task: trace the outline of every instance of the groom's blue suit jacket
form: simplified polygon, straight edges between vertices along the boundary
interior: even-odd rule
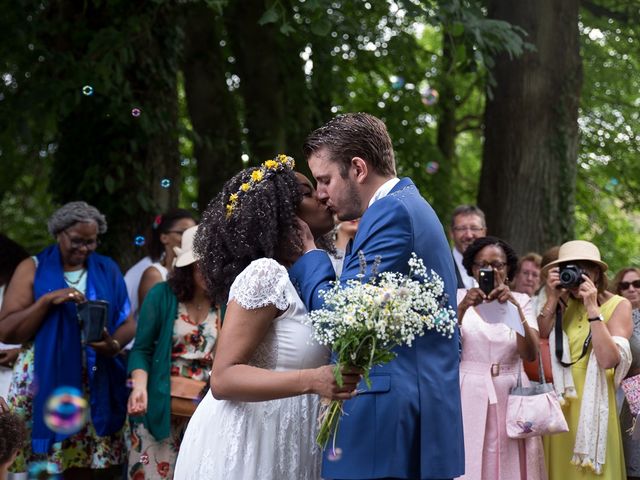
[[[339,453],[334,455],[329,446],[323,456],[323,478],[362,479],[388,477],[420,479],[456,477],[464,473],[464,453],[459,382],[459,334],[457,330],[451,339],[430,331],[415,341],[412,347],[396,348],[397,358],[384,366],[374,367],[371,373],[371,390],[362,382],[357,389],[365,391],[344,404],[345,413],[338,431],[336,447]],[[378,270],[408,273],[408,261],[412,252],[422,258],[428,270],[432,269],[443,278],[450,306],[456,308],[456,280],[451,252],[442,227],[434,211],[409,178],[403,178],[388,195],[374,202],[362,216],[350,253],[345,257],[341,281],[354,278],[360,271],[357,251],[363,251],[370,269],[376,255],[383,259]],[[290,270],[291,279],[309,310],[320,308],[323,303],[317,291],[328,288],[328,282],[336,279],[333,267],[325,251],[316,250],[303,255]]]

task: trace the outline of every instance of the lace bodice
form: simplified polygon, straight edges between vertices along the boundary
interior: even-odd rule
[[[250,310],[274,304],[282,313],[273,320],[272,326],[267,332],[261,343],[256,349],[249,364],[254,366],[275,370],[291,370],[317,367],[327,362],[329,353],[327,349],[319,345],[311,340],[311,327],[304,321],[307,312],[303,303],[289,279],[287,270],[273,259],[264,258],[252,262],[234,281],[230,289],[229,302],[234,301],[244,308]]]
[[[289,281],[287,270],[273,259],[263,258],[254,261],[237,276],[230,289],[229,301],[234,300],[245,309],[254,309],[273,304],[280,310],[286,310],[290,303],[286,295],[286,285]]]
[[[320,480],[321,451],[315,444],[319,399],[317,395],[310,394],[260,402],[248,402],[215,400],[210,391],[200,404],[190,422],[181,447],[174,478],[178,480],[192,480],[225,478],[232,479],[287,480]],[[290,281],[286,269],[270,258],[253,261],[236,279],[230,290],[229,300],[249,310],[273,304],[283,312],[275,318],[249,364],[271,370],[293,370],[318,367],[329,362],[329,350],[312,341],[311,328],[306,322],[306,308]]]

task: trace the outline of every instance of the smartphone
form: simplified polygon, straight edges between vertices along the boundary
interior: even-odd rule
[[[494,288],[494,270],[490,268],[480,268],[479,271],[479,287],[487,296]]]
[[[89,343],[99,341],[103,338],[103,331],[107,322],[108,306],[108,302],[103,300],[91,300],[77,305],[78,317],[80,323],[81,335],[83,343]]]

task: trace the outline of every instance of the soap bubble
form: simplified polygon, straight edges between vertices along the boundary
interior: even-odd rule
[[[145,237],[140,235],[137,235],[134,240],[134,244],[139,247],[144,245],[145,243]]]
[[[57,433],[66,434],[73,434],[81,430],[88,418],[88,403],[82,396],[80,391],[76,388],[72,387],[58,387],[48,398],[45,406],[44,417],[45,423],[49,429]]]
[[[30,480],[42,480],[61,479],[59,468],[56,464],[45,461],[40,461],[28,464],[28,469],[27,478]]]
[[[137,118],[138,117],[141,115],[141,110],[138,108],[134,108],[131,110],[131,114],[132,116]]]
[[[160,184],[162,188],[169,188],[171,185],[171,180],[167,178],[165,178],[161,180]]]
[[[86,96],[91,96],[93,93],[93,87],[89,85],[85,85],[82,89],[82,93]]]
[[[327,454],[327,459],[330,461],[337,461],[341,459],[342,455],[342,449],[338,447],[334,448],[330,448]]]
[[[428,174],[434,174],[438,171],[439,167],[439,163],[434,161],[429,161],[426,166],[426,170]]]
[[[392,88],[397,90],[402,88],[405,84],[405,80],[404,78],[400,76],[392,75],[390,78],[391,86]]]
[[[439,98],[439,94],[438,91],[430,87],[425,88],[420,91],[422,103],[426,106],[431,106],[436,104]]]

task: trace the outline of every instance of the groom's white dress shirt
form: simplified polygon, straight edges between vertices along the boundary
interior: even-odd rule
[[[390,192],[400,180],[399,178],[395,177],[382,184],[374,194],[369,202],[368,207],[370,207],[375,201],[380,199],[384,197],[390,193]]]

